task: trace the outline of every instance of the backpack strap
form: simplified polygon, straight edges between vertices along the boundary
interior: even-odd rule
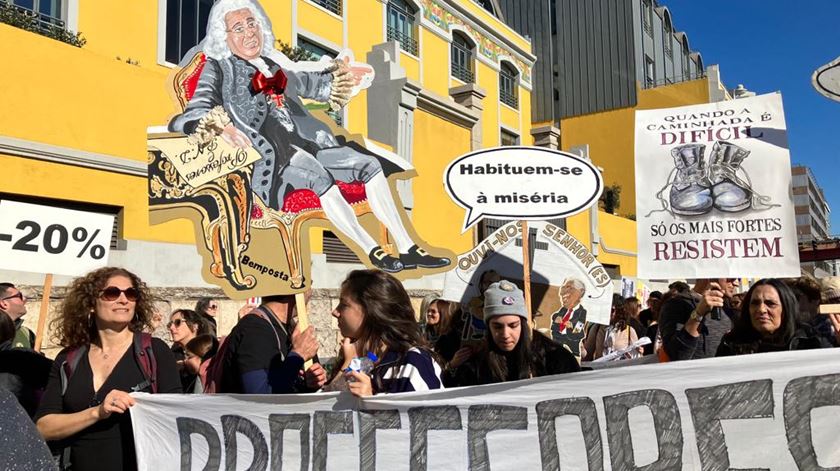
[[[148,333],[142,332],[134,334],[133,345],[134,356],[143,373],[145,380],[130,389],[134,392],[141,391],[151,386],[151,393],[158,393],[157,376],[157,365],[152,346],[152,336]]]
[[[250,312],[252,314],[256,314],[267,322],[270,326],[275,336],[277,342],[278,350],[280,351],[281,357],[285,360],[285,355],[282,343],[276,328],[274,324],[269,316],[273,316],[273,314],[267,311],[267,308],[260,306]],[[288,340],[289,335],[284,326],[280,324],[282,331]]]
[[[81,358],[87,353],[88,347],[87,345],[83,345],[75,347],[68,350],[65,360],[62,363],[60,369],[61,396],[64,396],[68,386],[69,381]]]

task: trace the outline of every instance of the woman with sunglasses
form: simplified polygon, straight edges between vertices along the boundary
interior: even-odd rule
[[[183,367],[186,353],[185,348],[190,341],[200,335],[210,334],[210,330],[207,324],[201,316],[193,310],[185,309],[176,309],[170,316],[170,320],[167,326],[173,342],[172,349],[180,374],[181,382],[183,390],[188,391],[191,386],[195,384],[196,376]]]
[[[207,325],[211,335],[217,336],[217,322],[216,318],[219,311],[219,303],[212,298],[206,297],[202,297],[196,302],[195,310],[203,319]]]
[[[134,274],[121,268],[105,267],[94,271],[73,281],[52,325],[55,341],[65,348],[57,355],[36,419],[37,428],[46,440],[55,441],[54,448],[61,450],[62,470],[71,468],[75,471],[107,469],[136,470],[135,453],[128,410],[136,402],[128,393],[135,391],[166,393],[181,393],[181,388],[173,355],[165,343],[143,332],[150,325],[153,308],[149,293],[144,283]]]

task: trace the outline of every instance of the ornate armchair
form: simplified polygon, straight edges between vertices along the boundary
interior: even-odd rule
[[[179,208],[191,208],[200,212],[204,246],[212,255],[210,271],[214,276],[225,279],[238,290],[246,290],[255,287],[256,277],[243,274],[241,259],[250,244],[250,229],[274,229],[278,231],[283,244],[283,250],[289,266],[289,277],[292,289],[302,288],[304,284],[304,263],[301,252],[301,234],[304,224],[313,220],[327,220],[318,196],[310,190],[295,190],[285,197],[279,210],[271,208],[250,190],[251,166],[234,171],[195,188],[186,183],[168,160],[158,152],[149,151],[149,194],[151,211]],[[173,87],[182,110],[186,107],[194,92],[205,61],[204,53],[199,53],[174,76]],[[360,182],[337,182],[340,191],[358,216],[371,212],[366,196],[364,184]],[[176,137],[184,140],[184,145],[188,147],[185,136]],[[156,138],[150,135],[149,140],[152,144]],[[169,134],[159,138],[174,138]]]

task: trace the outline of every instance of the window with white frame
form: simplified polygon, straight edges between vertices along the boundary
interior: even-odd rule
[[[342,0],[310,0],[314,3],[321,6],[327,10],[337,15],[342,15]]]
[[[652,36],[653,30],[652,26],[653,22],[653,9],[652,0],[642,0],[642,8],[643,28],[648,34],[648,35]]]
[[[190,49],[199,43],[205,36],[207,23],[210,10],[213,5],[214,0],[167,0],[166,9],[166,36],[165,61],[177,64]]]
[[[474,82],[474,69],[473,62],[474,56],[473,52],[474,48],[471,42],[462,34],[458,32],[453,32],[453,37],[451,47],[451,75],[456,78],[464,82],[469,83]]]
[[[66,6],[67,0],[0,0],[0,6],[19,12],[36,19],[36,24],[37,32],[42,32],[57,27],[62,29],[66,28]]]
[[[309,52],[312,57],[312,60],[317,60],[324,56],[335,58],[337,56],[337,52],[322,46],[299,35],[297,43],[298,47]],[[332,118],[339,126],[343,126],[343,111],[334,111],[330,109],[325,113]]]
[[[500,101],[505,104],[514,108],[518,108],[518,73],[517,69],[507,62],[503,61],[500,65],[499,80],[499,91]]]
[[[418,46],[415,22],[416,9],[410,4],[404,0],[388,0],[387,9],[387,40],[390,41],[394,40],[398,42],[403,50],[414,55],[418,55]]]

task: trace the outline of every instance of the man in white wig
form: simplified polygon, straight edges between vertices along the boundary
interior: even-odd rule
[[[295,63],[275,48],[270,22],[261,7],[253,0],[218,0],[210,11],[203,50],[207,59],[193,96],[183,113],[172,119],[169,129],[189,134],[198,145],[204,145],[219,134],[234,147],[254,147],[262,157],[254,166],[250,187],[271,208],[281,208],[285,195],[295,189],[309,189],[319,196],[323,210],[335,227],[368,253],[372,264],[391,273],[418,267],[433,268],[449,265],[449,259],[432,256],[413,241],[403,225],[380,163],[375,157],[339,143],[326,125],[311,115],[300,99],[305,98],[329,104],[334,111],[342,108],[358,89],[368,87],[374,71],[368,66],[351,67],[343,60]],[[341,195],[335,181],[364,182],[371,211],[389,229],[400,252],[399,258],[387,254],[360,225],[352,208]]]

